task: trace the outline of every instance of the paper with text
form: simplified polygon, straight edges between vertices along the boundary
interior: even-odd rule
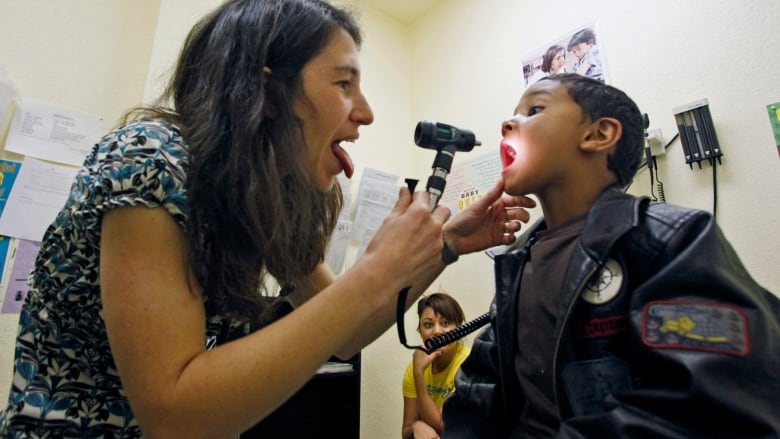
[[[40,242],[46,229],[55,218],[67,199],[72,183],[79,169],[49,163],[29,157],[25,157],[0,219],[0,235],[8,236]]]
[[[103,134],[102,122],[99,117],[74,110],[26,98],[16,98],[16,106],[4,149],[8,151],[45,160],[76,166],[82,165],[87,155]]]
[[[502,167],[499,155],[495,152],[474,157],[469,156],[467,160],[459,161],[453,164],[452,169],[447,178],[447,183],[439,203],[451,209],[453,216],[477,200],[496,185],[498,180],[501,176]]]
[[[392,210],[398,198],[398,176],[368,168],[363,171],[356,202],[357,206],[352,234],[352,238],[359,241],[370,240],[374,233]],[[372,231],[369,235],[365,234],[367,230]]]
[[[336,227],[330,240],[325,256],[325,261],[334,273],[338,274],[343,270],[346,252],[350,235],[351,235],[353,223],[349,220],[339,219]]]

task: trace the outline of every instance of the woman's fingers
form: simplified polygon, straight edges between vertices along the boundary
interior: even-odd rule
[[[448,207],[441,205],[437,205],[432,214],[435,220],[440,224],[444,224],[448,220],[451,215],[451,211]]]
[[[405,187],[401,187],[399,191],[399,195],[397,200],[393,209],[394,213],[399,214],[403,212],[408,206],[412,201],[412,195],[409,190],[409,189]]]

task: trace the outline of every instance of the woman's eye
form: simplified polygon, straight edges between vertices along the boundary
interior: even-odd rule
[[[346,81],[338,81],[337,84],[339,87],[345,90],[347,90],[351,87],[351,83],[352,82],[344,80]]]

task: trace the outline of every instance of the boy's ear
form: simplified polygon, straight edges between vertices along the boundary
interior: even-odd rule
[[[608,151],[615,146],[622,135],[622,125],[617,119],[609,117],[602,117],[591,123],[590,127],[586,132],[581,145],[581,149],[588,152],[597,152]]]

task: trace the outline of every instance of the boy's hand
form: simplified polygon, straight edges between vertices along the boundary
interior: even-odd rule
[[[536,207],[536,202],[531,198],[524,196],[513,196],[503,193],[503,179],[499,179],[496,185],[481,198],[448,221],[444,227],[444,234],[445,240],[452,250],[459,254],[464,254],[482,250],[499,245],[506,245],[515,242],[515,233],[519,231],[522,223],[527,223],[531,217],[526,208]]]

